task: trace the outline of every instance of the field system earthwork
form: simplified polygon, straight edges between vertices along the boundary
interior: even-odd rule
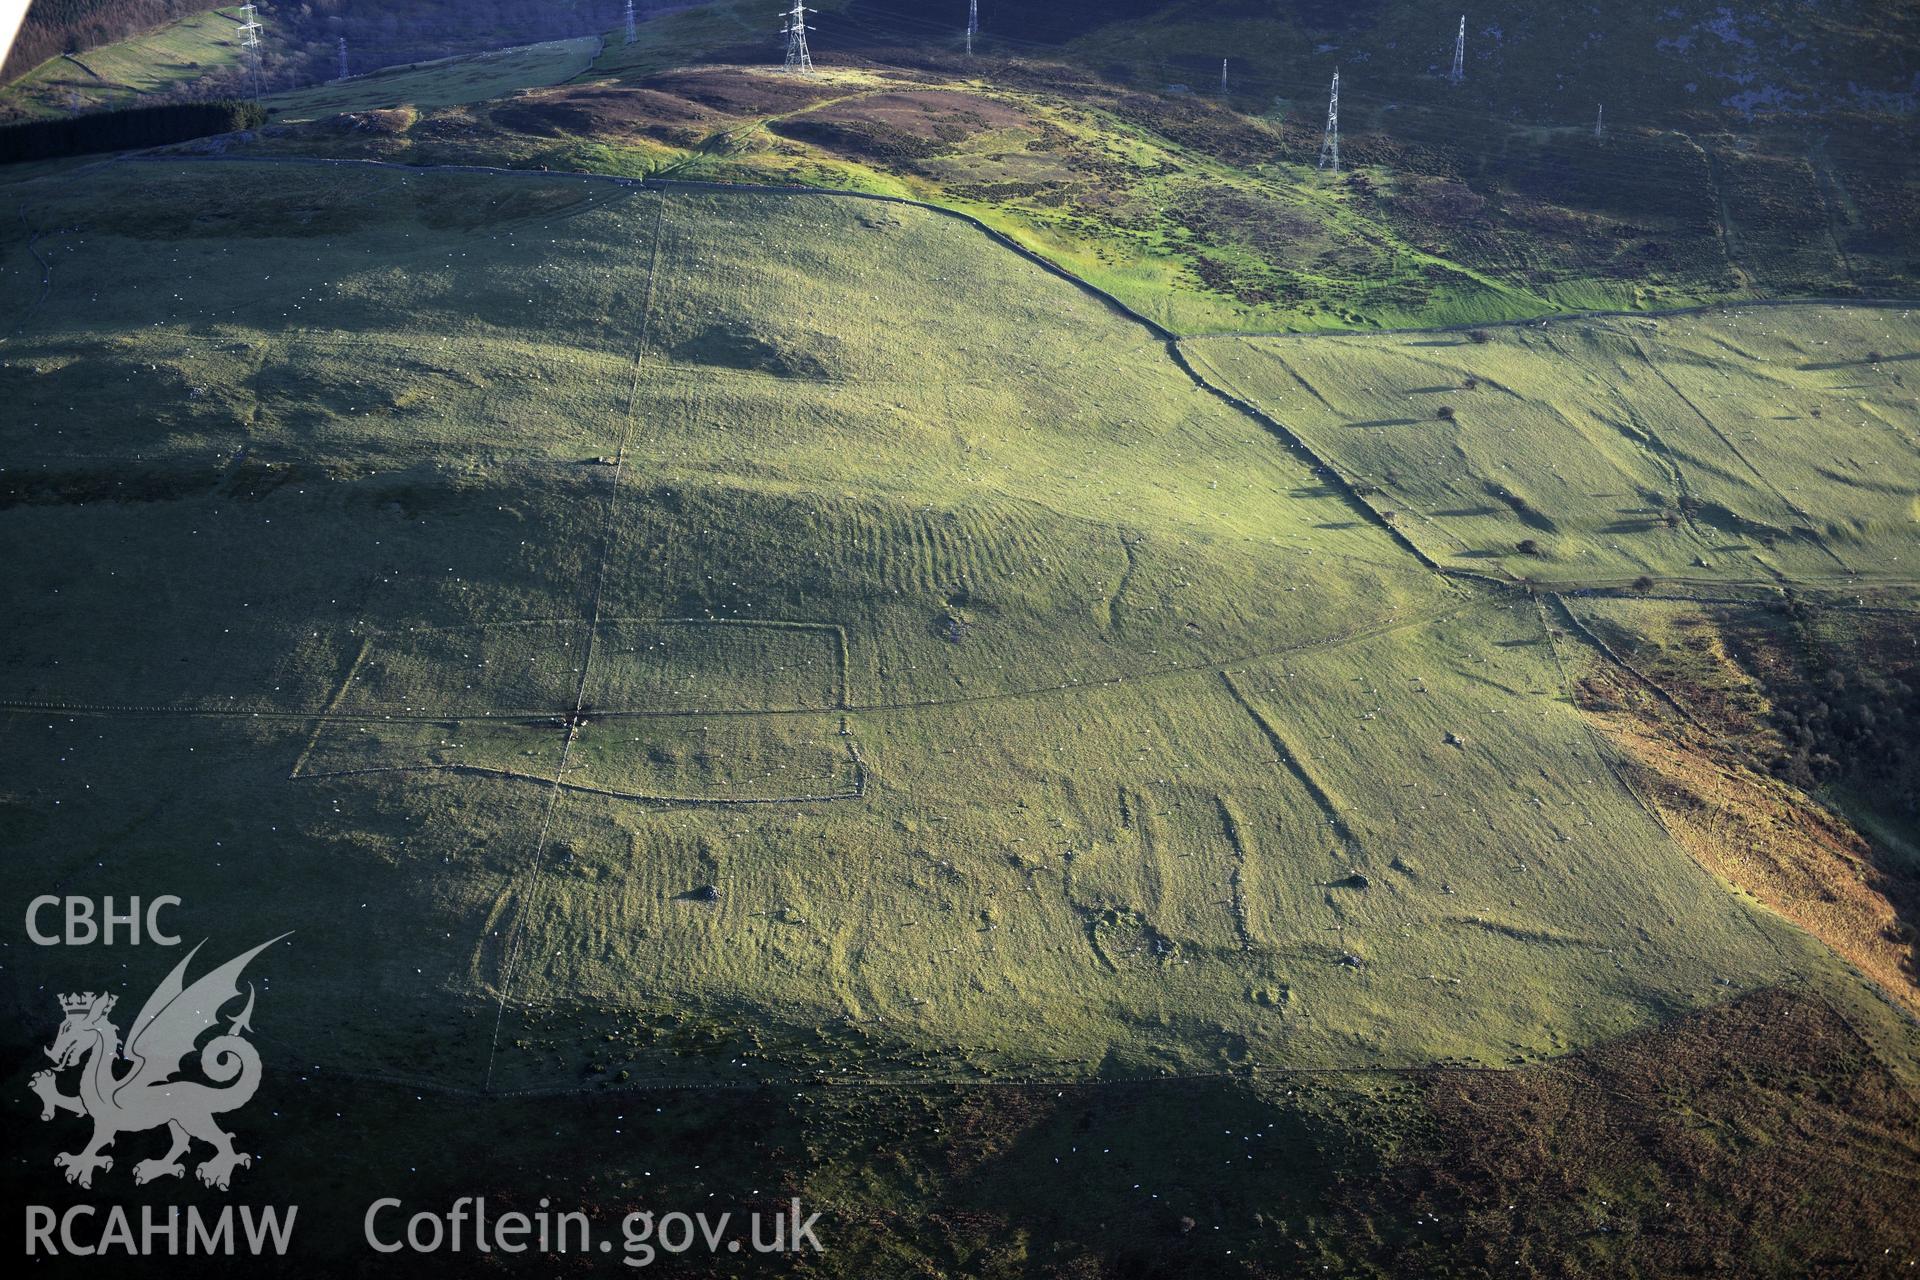
[[[416,66],[269,97],[277,121],[258,135],[0,172],[0,593],[0,877],[8,896],[178,894],[180,931],[229,952],[295,930],[262,962],[257,1042],[274,1071],[249,1131],[267,1158],[249,1176],[350,1238],[363,1189],[716,1206],[808,1199],[839,1233],[810,1274],[1120,1275],[1776,1273],[1780,1257],[1828,1257],[1832,1275],[1901,1274],[1920,1248],[1919,852],[1919,325],[1893,161],[1829,146],[1807,181],[1849,191],[1809,232],[1736,201],[1731,235],[1693,197],[1813,154],[1800,136],[1620,134],[1625,193],[1666,192],[1633,216],[1580,188],[1512,185],[1576,139],[1516,129],[1499,161],[1463,169],[1414,100],[1405,134],[1356,129],[1356,184],[1315,174],[1298,118],[1115,82],[1127,30],[1049,56],[1016,47],[981,65],[851,59],[801,79],[735,57],[744,10],[723,3],[656,18],[646,31]],[[67,972],[16,940],[6,961],[9,1071],[32,1067]],[[8,1117],[10,1186],[47,1181],[36,1117]],[[94,981],[138,1003],[159,962],[130,948]]]

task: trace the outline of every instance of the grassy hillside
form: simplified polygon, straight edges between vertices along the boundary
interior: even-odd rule
[[[636,193],[596,185],[233,168],[125,169],[37,207],[52,227],[91,207],[142,208],[137,224],[91,221],[8,359],[17,448],[57,458],[22,461],[16,535],[69,549],[23,583],[10,639],[17,704],[152,707],[133,733],[241,734],[251,771],[272,756],[299,828],[324,804],[325,846],[389,847],[392,874],[419,864],[409,796],[458,796],[524,824],[563,786],[545,843],[527,829],[434,890],[450,927],[433,971],[468,1003],[508,987],[536,1007],[623,1009],[636,988],[707,1006],[759,1005],[786,1053],[833,1065],[832,1021],[878,1022],[898,1045],[1077,1075],[1101,1064],[1412,1061],[1550,1051],[1713,994],[1713,978],[1777,965],[1745,912],[1707,887],[1589,752],[1529,607],[1477,603],[1422,568],[1249,420],[1187,380],[1138,326],[959,225],[922,211],[826,199]],[[1556,851],[1532,870],[1475,853],[1471,825],[1390,867],[1407,798],[1383,778],[1421,777]],[[131,437],[114,403],[142,384],[190,393]],[[647,800],[785,801],[764,814],[633,809]],[[492,1064],[539,1081],[580,1067],[565,1053]],[[1542,1017],[1566,983],[1592,986],[1577,1018]],[[204,237],[226,203],[249,209],[248,234]],[[110,344],[91,336],[106,281],[119,291]],[[1434,983],[1471,1013],[1424,1021]],[[726,885],[717,909],[676,900],[706,882]],[[182,621],[170,644],[143,620],[159,608]],[[1060,991],[1106,989],[1065,1021]],[[251,256],[275,267],[253,283],[224,265]],[[223,567],[185,577],[169,563],[188,553]],[[622,1068],[667,1069],[639,1042]],[[1374,676],[1342,697],[1351,662]],[[1596,914],[1591,894],[1636,908]]]
[[[659,16],[641,35],[435,62],[276,97],[277,122],[247,147],[0,173],[12,209],[0,254],[0,883],[8,896],[177,894],[176,931],[226,954],[293,928],[258,964],[263,1094],[233,1125],[257,1153],[243,1195],[303,1207],[294,1275],[385,1274],[360,1242],[370,1195],[585,1208],[609,1238],[626,1211],[820,1209],[828,1254],[791,1269],[825,1277],[1901,1275],[1920,1257],[1920,888],[1913,621],[1920,425],[1905,378],[1918,333],[1902,305],[1803,304],[1496,324],[1586,306],[1906,288],[1912,282],[1909,162],[1871,128],[1899,128],[1788,51],[1824,118],[1731,127],[1724,102],[1675,124],[1620,125],[1591,169],[1583,133],[1506,118],[1496,140],[1423,132],[1453,95],[1406,53],[1395,112],[1360,92],[1347,176],[1314,172],[1318,108],[1163,92],[1140,39],[1202,58],[1195,8],[1126,5],[1064,56],[1050,41],[1085,9],[987,16],[987,54],[967,64],[903,4],[822,4],[817,78],[772,73],[761,10],[727,2]],[[21,943],[0,977],[0,1074],[22,1098],[72,986],[141,999],[174,957]],[[1406,40],[1407,5],[1239,6],[1213,32],[1274,48]],[[136,1154],[87,1192],[49,1167],[76,1129],[3,1108],[7,1195],[50,1205],[118,1200]],[[1687,68],[1740,68],[1752,32],[1682,8],[1659,27],[1701,25]],[[1586,19],[1500,8],[1509,41],[1565,42]],[[1780,12],[1772,36],[1873,26],[1847,5]],[[405,1261],[406,1274],[471,1274],[470,1257]],[[1658,62],[1647,100],[1673,106],[1677,63]],[[1421,333],[1277,333],[1445,322]],[[839,195],[702,183],[818,183]],[[1522,72],[1484,57],[1469,85]],[[743,1273],[695,1253],[686,1274]]]
[[[225,85],[227,77],[238,65],[241,55],[234,8],[198,12],[133,38],[45,61],[0,89],[0,120],[50,118],[78,110],[121,108],[176,96],[208,96],[213,85]]]
[[[1579,680],[1580,702],[1635,762],[1641,785],[1694,856],[1820,938],[1911,1009],[1920,1009],[1919,858],[1915,852],[1916,817],[1920,817],[1920,762],[1910,746],[1917,685],[1910,614],[1812,609],[1797,600],[1769,605],[1596,597],[1563,602],[1568,625],[1607,646],[1611,660],[1592,651]]]
[[[1154,1157],[1162,1097],[1101,1096],[1081,1120],[982,1116],[943,1088],[969,1081],[1249,1080],[1205,1096],[1222,1129],[1283,1135],[1198,1267],[1304,1246],[1333,1260],[1413,1248],[1412,1199],[1355,1203],[1332,1189],[1352,1171],[1456,1169],[1462,1206],[1537,1175],[1471,1163],[1447,1069],[1547,1061],[1804,980],[1831,1002],[1857,999],[1811,943],[1698,867],[1573,706],[1558,625],[1533,602],[1437,576],[1274,434],[1191,379],[1141,324],[949,217],[859,200],[287,165],[127,164],[18,186],[38,238],[8,241],[4,539],[19,552],[4,643],[7,884],[120,893],[163,872],[190,935],[300,931],[275,963],[270,1048],[383,1115],[382,1077],[416,1089],[367,1177],[400,1160],[454,1178],[423,1091],[581,1090],[582,1124],[600,1088],[781,1086],[791,1145],[757,1155],[695,1129],[722,1111],[676,1108],[679,1157],[624,1154],[559,1175],[600,1206],[672,1186],[734,1198],[771,1183],[811,1194],[835,1211],[862,1274],[904,1263],[897,1239],[854,1224],[958,1204],[1089,1245],[1092,1216],[1040,1223],[1022,1189],[1091,1126],[1124,1161],[1113,1187],[1092,1171],[1086,1213],[1146,1214],[1109,1249],[1150,1250],[1180,1215],[1131,1205],[1150,1162],[1170,1203],[1209,1215],[1205,1156]],[[1908,1060],[1869,999],[1849,1047],[1780,1069],[1797,1082],[1856,1058],[1904,1080]],[[21,1027],[38,1027],[47,976],[31,963],[10,971]],[[991,1123],[972,1165],[917,1134]],[[1677,1155],[1649,1131],[1616,1157],[1665,1178]],[[1748,1157],[1693,1155],[1720,1178],[1756,1173]],[[985,1248],[959,1224],[914,1249]],[[280,1187],[339,1175],[299,1159]],[[922,1091],[854,1105],[877,1082]]]
[[[77,93],[79,110],[128,105],[130,96],[212,97],[232,94],[237,87],[237,43],[229,34],[238,19],[237,9],[175,0],[36,0],[0,87],[0,121],[67,113]],[[346,40],[350,72],[356,75],[474,55],[497,55],[519,46],[584,39],[621,18],[621,0],[331,0],[316,4],[260,0],[256,14],[262,25],[261,84],[268,91],[326,86],[339,77],[339,41]],[[545,83],[536,72],[523,79],[500,75],[496,65],[486,97],[525,84]],[[435,103],[469,98],[430,98]],[[654,6],[642,0],[642,16]]]
[[[1486,147],[1416,145],[1391,132],[1361,132],[1348,140],[1349,173],[1336,181],[1315,169],[1318,129],[1185,97],[1142,94],[1061,67],[1000,63],[901,70],[833,70],[799,84],[763,66],[654,71],[703,38],[726,40],[701,9],[679,26],[664,18],[634,47],[614,42],[582,83],[520,95],[490,107],[456,107],[347,136],[324,123],[272,143],[274,149],[425,162],[470,161],[746,182],[800,182],[912,196],[976,216],[1177,331],[1193,333],[1477,323],[1588,308],[1663,308],[1733,297],[1897,293],[1910,287],[1910,175],[1871,146],[1840,151],[1790,131],[1703,140],[1623,124],[1603,143],[1577,130],[1513,129],[1502,123]]]
[[[442,926],[384,945],[362,931],[363,876],[304,896],[357,965],[418,975],[469,1014],[506,992],[509,1018],[497,1049],[441,1042],[431,1079],[571,1082],[585,1066],[677,1076],[647,1025],[694,1008],[732,1036],[742,1007],[783,1069],[1084,1073],[1265,1063],[1369,1065],[1551,1053],[1786,971],[1762,922],[1705,882],[1620,786],[1572,716],[1532,605],[1477,600],[1424,569],[1252,421],[1190,381],[1142,327],[948,218],[857,201],[232,165],[123,168],[34,203],[39,226],[87,226],[61,240],[55,284],[9,352],[19,542],[66,548],[19,584],[8,661],[16,706],[142,708],[124,732],[186,736],[193,791],[284,816],[280,875],[363,862]],[[131,434],[119,404],[138,387],[179,389]],[[1509,864],[1484,837],[1530,829],[1542,854]],[[548,1044],[520,1023],[559,1011],[573,1032]],[[1411,817],[1420,788],[1474,800]],[[240,903],[209,865],[197,901]],[[475,810],[498,835],[468,859]],[[310,986],[352,990],[317,957]],[[389,1071],[422,1071],[397,1045]]]
[[[288,121],[309,120],[341,113],[398,108],[435,108],[486,100],[526,88],[566,81],[586,70],[602,46],[597,37],[581,37],[420,63],[406,63],[312,87],[273,94],[264,103],[276,116]]]
[[[157,30],[176,18],[193,17],[212,6],[197,0],[35,0],[19,7],[26,10],[21,26],[0,70],[0,79],[11,79],[61,54],[79,52]]]
[[[1436,562],[1549,583],[1621,586],[1640,578],[1708,584],[1812,582],[1914,584],[1920,563],[1920,424],[1903,370],[1919,333],[1909,310],[1798,307],[1739,310],[1689,317],[1564,321],[1545,326],[1387,338],[1208,340],[1187,346],[1199,366],[1295,430]]]
[[[1456,87],[1437,74],[1419,7],[1131,6],[1062,44],[1032,14],[988,15],[978,58],[966,59],[948,25],[895,4],[828,4],[817,16],[814,50],[829,73],[802,87],[766,73],[780,53],[760,7],[723,0],[651,16],[632,45],[614,28],[590,69],[555,51],[412,65],[334,85],[326,52],[294,15],[268,69],[272,85],[309,83],[275,100],[285,121],[318,121],[269,147],[326,154],[818,184],[906,194],[975,215],[1181,333],[1289,331],[1479,323],[1591,309],[1662,309],[1738,298],[1904,296],[1915,289],[1913,101],[1903,70],[1920,35],[1882,4],[1764,8],[1733,20],[1701,6],[1537,16],[1510,5],[1473,17],[1468,78]],[[1326,80],[1343,64],[1342,173],[1319,170]],[[400,56],[363,39],[353,12],[338,20],[364,64]],[[1603,87],[1632,79],[1639,91],[1610,105],[1603,137],[1593,131]],[[1222,95],[1214,51],[1237,48]],[[488,110],[475,102],[531,88]],[[578,31],[593,14],[568,10]]]

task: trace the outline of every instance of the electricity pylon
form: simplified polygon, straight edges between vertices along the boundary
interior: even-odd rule
[[[1451,70],[1449,77],[1450,83],[1457,85],[1464,80],[1465,15],[1461,15]]]
[[[637,36],[634,0],[626,0],[625,9],[625,44],[630,45],[636,42]]]
[[[349,70],[346,38],[342,36],[338,40],[337,48],[338,66],[338,79],[343,80],[348,78]]]
[[[1604,139],[1604,104],[1597,105],[1594,136],[1597,141]]]
[[[1330,169],[1337,174],[1340,168],[1338,121],[1340,77],[1337,68],[1333,74],[1326,131],[1317,166],[1321,169]]]
[[[242,44],[245,50],[254,97],[259,97],[261,88],[260,43],[258,32],[263,28],[257,20],[256,7],[252,2],[240,5]]]
[[[979,29],[978,6],[978,0],[969,0],[969,14],[966,32],[966,52],[968,56],[974,55],[974,41]]]
[[[813,65],[806,37],[807,27],[804,14],[816,11],[807,9],[800,0],[793,0],[792,6],[785,16],[786,24],[783,30],[787,37],[787,45],[784,69],[789,72],[812,73]]]

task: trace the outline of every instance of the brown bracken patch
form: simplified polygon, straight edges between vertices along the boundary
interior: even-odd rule
[[[1687,712],[1685,719],[1655,694],[1647,679],[1597,660],[1576,689],[1580,705],[1628,758],[1635,787],[1653,803],[1677,841],[1700,863],[1819,939],[1866,974],[1908,1009],[1920,1014],[1920,951],[1913,924],[1920,916],[1920,886],[1846,819],[1772,766],[1788,743],[1779,728],[1777,706],[1788,677],[1768,627],[1701,615],[1677,617],[1664,637],[1666,649],[1643,639],[1629,661]],[[1611,640],[1624,647],[1634,639],[1616,634]]]
[[[668,72],[640,81],[642,88],[656,90],[732,116],[764,116],[792,112],[845,93],[845,89],[804,77],[782,75],[777,69],[713,68]]]
[[[491,109],[492,120],[503,127],[521,132],[549,136],[569,133],[578,135],[630,133],[654,124],[681,124],[705,121],[712,114],[678,96],[647,89],[598,85],[519,95]]]
[[[1773,988],[1591,1049],[1546,1067],[1499,1072],[1432,1072],[1422,1086],[1434,1129],[1392,1162],[1386,1186],[1371,1190],[1432,1224],[1391,1249],[1393,1274],[1859,1276],[1903,1269],[1920,1245],[1920,1106],[1831,1005],[1800,991]]]

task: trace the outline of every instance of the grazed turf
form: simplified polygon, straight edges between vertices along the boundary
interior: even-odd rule
[[[519,89],[562,82],[587,69],[602,46],[595,36],[552,41],[429,62],[398,65],[308,88],[277,93],[262,100],[275,120],[304,122],[337,114],[402,107],[433,108],[482,101]]]
[[[9,702],[8,747],[34,831],[9,874],[23,884],[87,847],[103,873],[170,851],[199,911],[261,918],[255,875],[303,885],[305,1026],[341,1025],[367,978],[443,1002],[430,1046],[396,1026],[353,1051],[386,1072],[496,1087],[573,1081],[590,1057],[650,1079],[728,1079],[724,1058],[668,1056],[648,1026],[688,1018],[712,1044],[795,1069],[933,1077],[980,1069],[1072,1077],[1262,1065],[1364,1066],[1551,1054],[1782,975],[1782,934],[1707,882],[1640,807],[1580,725],[1533,607],[1482,597],[1429,571],[1259,423],[1194,383],[1142,326],[948,217],[842,199],[624,190],[572,181],[199,165],[111,167],[40,192],[29,207],[55,263],[53,287],[7,350],[9,539],[28,551],[9,604]],[[7,292],[27,299],[39,281],[16,257]],[[88,825],[160,806],[132,831]]]
[[[1545,326],[1378,338],[1206,340],[1186,346],[1200,367],[1296,431],[1432,558],[1451,566],[1561,584],[1626,585],[1640,577],[1708,583],[1913,583],[1920,568],[1920,425],[1906,371],[1920,333],[1909,310],[1809,306],[1720,311],[1686,318],[1566,320]]]
[[[1587,643],[1523,595],[1434,574],[1367,515],[1367,502],[1442,565],[1576,582],[1898,584],[1911,533],[1897,501],[1914,430],[1902,383],[1903,315],[1830,310],[1393,339],[1184,344],[1197,368],[1271,413],[1277,432],[1193,384],[1147,330],[950,218],[843,200],[624,189],[581,181],[205,165],[120,166],[18,184],[27,228],[0,241],[0,544],[5,546],[0,823],[9,893],[174,891],[190,938],[300,930],[276,958],[258,1025],[280,1073],[262,1146],[333,1238],[354,1239],[340,1184],[473,1194],[473,1174],[594,1204],[757,1203],[791,1191],[829,1212],[832,1273],[1044,1274],[1052,1266],[1257,1275],[1276,1258],[1347,1270],[1477,1274],[1520,1234],[1524,1273],[1589,1274],[1821,1253],[1841,1269],[1907,1246],[1900,1206],[1913,1180],[1911,1031],[1807,942],[1697,869],[1571,703]],[[1676,499],[1621,535],[1599,509],[1660,456]],[[1349,429],[1429,387],[1473,373],[1451,419]],[[1527,501],[1443,518],[1431,509],[1446,486],[1496,481]],[[47,966],[7,966],[27,1037],[50,1023]],[[1818,536],[1741,546],[1722,513],[1770,532],[1804,513]],[[133,963],[114,988],[137,999],[154,977]],[[1295,432],[1341,474],[1289,449]]]
[[[0,121],[10,116],[26,119],[59,117],[70,113],[76,100],[84,110],[119,108],[141,105],[141,101],[188,89],[197,80],[229,71],[238,65],[242,55],[235,8],[188,15],[146,34],[65,57],[51,59],[0,88]]]

